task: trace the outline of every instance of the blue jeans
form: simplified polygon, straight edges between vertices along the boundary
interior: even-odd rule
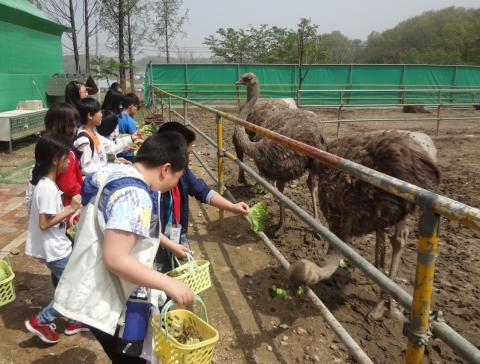
[[[47,307],[44,308],[38,315],[38,324],[48,324],[52,322],[60,315],[58,311],[53,308],[54,300],[52,300]],[[70,258],[71,254],[68,255],[68,256],[60,260],[49,262],[45,262],[46,265],[50,270],[52,274],[58,281],[60,278]],[[76,324],[76,321],[70,319],[67,321],[71,324]]]

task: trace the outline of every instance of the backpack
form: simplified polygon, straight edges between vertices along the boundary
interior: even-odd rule
[[[91,137],[86,132],[82,131],[83,132],[78,133],[74,139],[74,141],[80,138],[81,137],[86,137],[89,141],[89,143],[92,155],[93,156],[95,148],[94,142],[93,141]],[[81,157],[83,153],[83,152],[74,147],[72,142],[72,147],[71,147],[74,151],[76,155],[79,162],[80,168],[81,169],[82,169],[81,162]]]

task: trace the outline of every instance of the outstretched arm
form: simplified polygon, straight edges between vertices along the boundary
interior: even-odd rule
[[[106,229],[103,247],[103,262],[107,269],[121,278],[129,282],[137,285],[164,291],[169,296],[176,300],[181,305],[194,302],[194,295],[192,290],[184,283],[178,280],[174,279],[147,267],[130,254],[136,242],[137,235],[131,232],[112,229]]]
[[[210,204],[213,206],[223,210],[231,212],[235,214],[241,214],[246,215],[249,208],[247,204],[243,202],[238,202],[240,203],[234,204],[227,200],[219,194],[217,194],[211,199]]]

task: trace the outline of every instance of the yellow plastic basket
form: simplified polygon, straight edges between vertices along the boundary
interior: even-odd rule
[[[188,263],[181,265],[180,264],[177,258],[172,255],[172,268],[174,265],[174,258],[179,266],[180,267],[173,269],[166,274],[171,275],[172,272],[174,272],[189,270],[185,273],[180,275],[173,278],[181,281],[188,285],[192,290],[195,295],[205,290],[211,286],[211,280],[209,266],[210,266],[210,262],[206,260],[194,260],[193,256],[187,253]]]
[[[154,328],[154,349],[156,354],[163,364],[208,364],[212,362],[214,347],[215,342],[219,339],[218,333],[213,327],[209,325],[204,303],[199,296],[195,296],[196,300],[200,302],[204,313],[205,321],[200,318],[190,311],[181,309],[168,311],[171,306],[177,303],[173,300],[169,301],[164,306],[161,314],[153,317],[151,323]],[[199,343],[191,345],[180,344],[173,336],[177,336],[182,332],[184,327],[192,326],[198,333],[202,335],[203,341]]]
[[[11,267],[11,264],[7,255],[1,252],[0,253],[6,257],[6,262],[2,258],[0,261],[0,267],[6,272],[7,278],[1,281],[0,282],[0,307],[12,301],[16,298],[15,293],[13,282],[15,275]]]

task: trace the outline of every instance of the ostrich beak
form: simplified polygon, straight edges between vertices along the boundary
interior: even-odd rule
[[[236,82],[235,83],[236,86],[240,86],[244,84],[243,83],[241,80],[239,80]]]
[[[288,295],[292,296],[296,295],[298,289],[306,284],[307,276],[307,272],[305,264],[303,260],[300,260],[290,265],[290,266],[287,272],[287,276],[289,280],[289,284],[287,289]]]

